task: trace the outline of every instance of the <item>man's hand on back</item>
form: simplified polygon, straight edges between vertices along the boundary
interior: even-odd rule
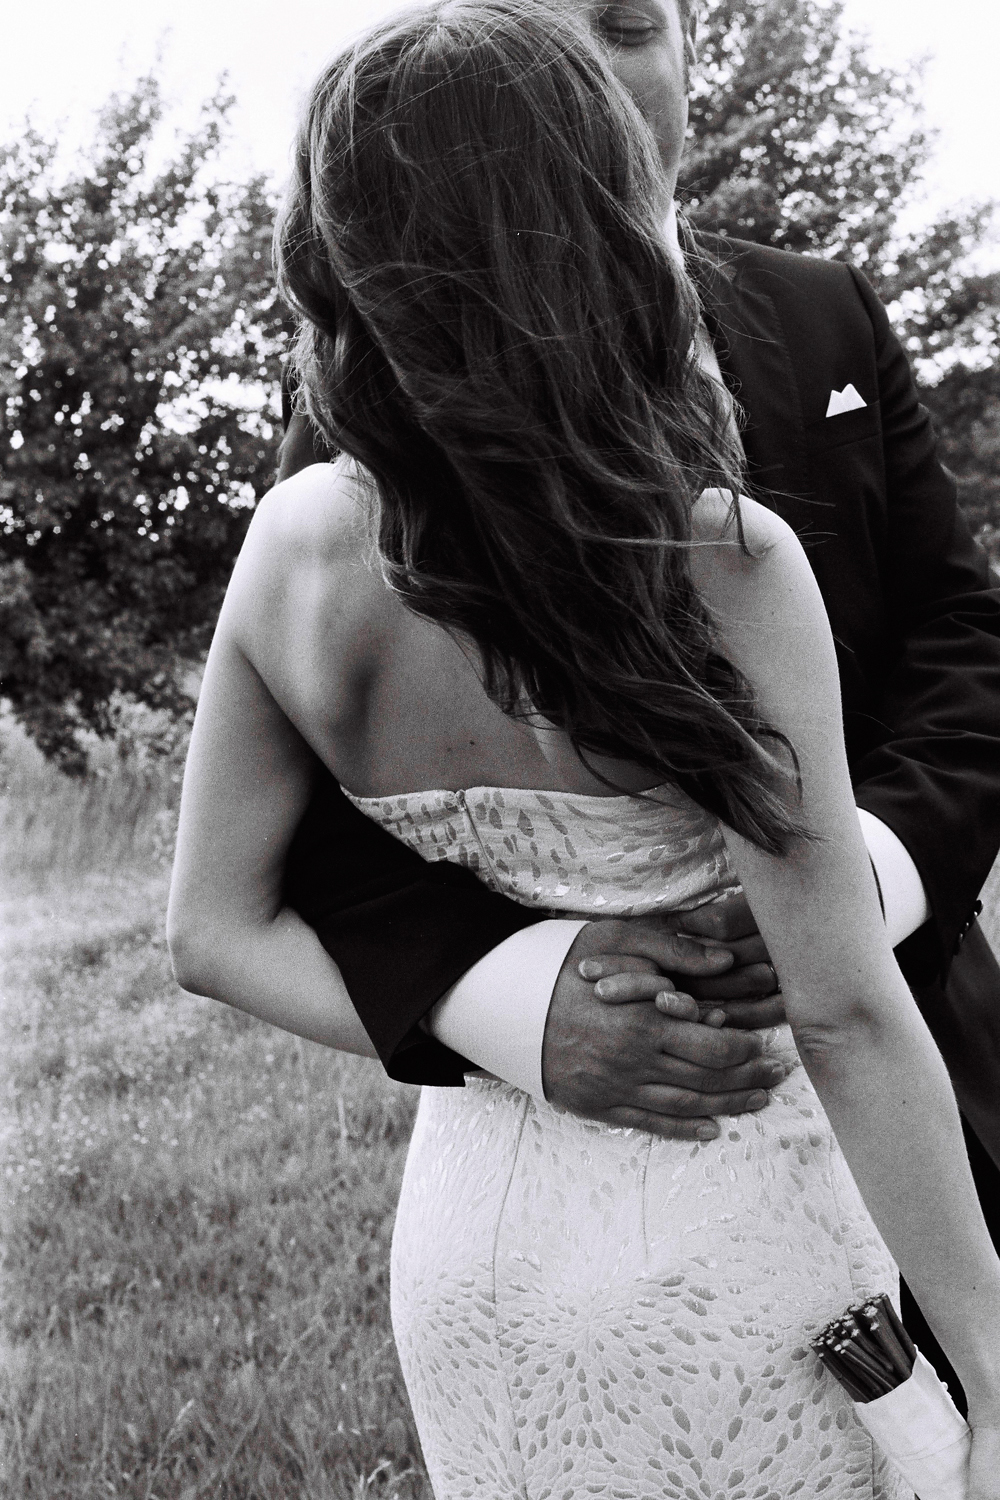
[[[686,913],[671,914],[659,919],[665,928],[679,936],[692,935],[732,955],[733,963],[721,972],[687,973],[682,977],[674,974],[679,986],[701,1003],[702,1007],[716,1006],[723,1010],[726,1026],[754,1029],[781,1024],[785,1019],[784,1003],[776,974],[743,892]],[[593,981],[604,979],[599,997],[612,1004],[649,999],[649,984],[627,978],[609,948],[603,946],[590,960],[585,977]]]
[[[762,1042],[752,1031],[785,1019],[780,993],[774,994],[775,976],[745,900],[741,896],[696,911],[669,917],[597,921],[584,926],[566,957],[554,991],[544,1035],[542,1067],[546,1098],[572,1112],[613,1125],[635,1127],[671,1139],[712,1139],[720,1133],[713,1115],[739,1114],[764,1107],[768,1090],[786,1075],[782,1063],[762,1057]],[[654,993],[682,990],[700,1002],[701,1020],[662,1013],[653,1002]],[[708,946],[683,935],[688,933],[709,939]],[[663,1008],[684,1011],[684,1004],[668,1004]]]
[[[721,974],[692,978],[686,988],[700,1002],[720,1005],[726,1012],[725,1025],[755,1029],[780,1024],[785,1020],[784,1005],[776,973],[745,896],[740,891],[724,899],[666,919],[673,930],[719,943],[733,955],[733,966]]]

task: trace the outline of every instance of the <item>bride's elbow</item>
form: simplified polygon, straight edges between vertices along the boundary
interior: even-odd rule
[[[211,994],[211,986],[203,953],[184,939],[168,941],[173,978],[180,988],[191,994],[206,995]]]
[[[189,993],[208,996],[213,995],[218,959],[218,942],[208,925],[193,914],[170,910],[168,914],[167,929],[167,944],[174,979],[180,987]]]

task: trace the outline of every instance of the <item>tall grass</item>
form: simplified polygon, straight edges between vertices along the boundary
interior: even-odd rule
[[[91,770],[86,777],[67,777],[45,758],[5,708],[0,708],[0,886],[6,893],[59,888],[82,876],[109,875],[128,867],[170,862],[179,799],[185,737],[162,716],[135,708],[121,714],[120,732],[113,741],[93,740],[89,747]]]
[[[377,1066],[298,1041],[217,1004],[183,994],[170,977],[162,925],[177,785],[169,756],[152,759],[134,745],[107,750],[89,782],[66,782],[7,724],[2,728],[5,956],[2,1024],[8,1045],[0,1086],[3,1295],[0,1301],[0,1491],[6,1500],[280,1500],[352,1500],[363,1495],[419,1500],[430,1498],[388,1324],[388,1247],[415,1092],[387,1081]]]

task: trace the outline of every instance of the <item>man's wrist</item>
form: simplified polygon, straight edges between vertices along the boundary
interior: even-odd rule
[[[517,932],[484,956],[441,999],[426,1018],[426,1029],[439,1041],[478,1064],[481,1069],[539,1098],[544,1098],[542,1075],[542,1044],[553,991],[568,952],[585,922],[581,919],[548,919]]]

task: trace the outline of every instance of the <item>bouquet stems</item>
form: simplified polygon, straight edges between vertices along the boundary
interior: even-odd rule
[[[922,1500],[965,1500],[968,1484],[968,1461],[972,1435],[930,1363],[920,1354],[900,1322],[886,1294],[848,1311],[826,1327],[812,1343],[822,1362],[852,1399],[858,1419]]]

